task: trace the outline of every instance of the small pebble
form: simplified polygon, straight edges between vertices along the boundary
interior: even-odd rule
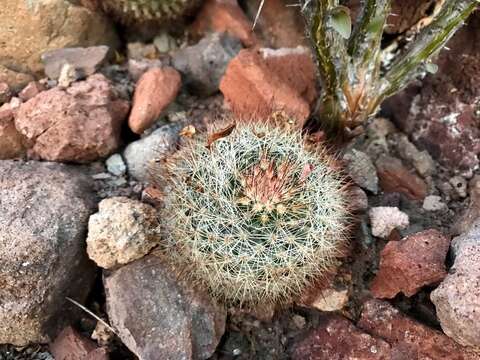
[[[121,176],[125,174],[127,169],[122,157],[120,154],[112,154],[106,161],[107,170],[112,174],[117,176]]]
[[[465,198],[467,195],[467,180],[464,178],[460,176],[454,176],[456,177],[452,177],[449,181],[451,185],[452,185],[459,197]]]
[[[437,211],[446,208],[446,204],[442,202],[442,198],[440,196],[434,195],[428,195],[424,200],[423,205],[423,209],[429,211]]]

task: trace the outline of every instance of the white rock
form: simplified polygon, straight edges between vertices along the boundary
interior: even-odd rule
[[[321,293],[312,304],[312,306],[321,311],[328,312],[341,310],[348,302],[348,289],[340,290],[340,291],[333,289],[327,289],[321,292]]]
[[[387,238],[390,234],[392,230],[397,229],[406,229],[409,225],[409,219],[408,215],[401,211],[396,207],[372,207],[369,212],[370,220],[372,231],[373,236],[384,238]]]
[[[126,166],[121,155],[119,154],[113,154],[113,155],[109,157],[106,161],[107,170],[112,174],[117,176],[121,176],[125,174],[126,172]]]
[[[158,244],[159,237],[159,227],[156,209],[151,206],[138,201],[124,197],[113,197],[101,201],[99,204],[99,211],[90,217],[88,226],[87,249],[88,256],[99,266],[108,269],[121,264],[125,264],[142,257]]]
[[[440,196],[432,195],[428,195],[424,200],[423,205],[423,209],[424,209],[428,211],[437,211],[446,208],[446,204],[442,202],[442,198]]]

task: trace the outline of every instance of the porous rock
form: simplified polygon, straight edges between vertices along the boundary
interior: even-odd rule
[[[407,296],[411,296],[418,292],[422,286],[437,284],[446,276],[445,261],[450,243],[450,239],[435,229],[431,229],[410,235],[399,241],[389,241],[381,253],[379,270],[372,284],[371,290],[375,297],[380,298],[392,298],[401,292]]]
[[[43,92],[21,105],[15,119],[15,125],[18,131],[29,140],[30,155],[44,160],[86,163],[109,155],[115,151],[120,144],[120,133],[122,124],[126,117],[129,107],[128,102],[118,98],[111,83],[102,74],[96,74],[89,77],[84,81],[77,82],[67,89],[54,88]]]
[[[109,269],[118,265],[126,264],[145,255],[154,247],[158,244],[160,238],[159,233],[159,226],[157,214],[154,208],[137,200],[131,199],[124,197],[114,197],[102,200],[99,204],[99,211],[90,216],[88,227],[87,250],[89,257],[100,267]]]

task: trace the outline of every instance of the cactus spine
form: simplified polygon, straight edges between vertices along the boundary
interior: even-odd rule
[[[165,220],[164,235],[166,242],[166,254],[195,281],[208,287],[216,297],[228,303],[247,306],[289,303],[319,277],[331,269],[340,253],[345,240],[347,210],[345,183],[332,166],[332,162],[325,154],[310,152],[304,146],[301,135],[262,125],[244,124],[236,127],[229,135],[217,140],[207,149],[204,140],[193,140],[191,144],[178,152],[172,161],[167,164],[168,170],[165,206],[163,214]]]

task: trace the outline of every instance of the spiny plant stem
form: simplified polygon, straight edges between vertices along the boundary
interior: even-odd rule
[[[447,42],[475,9],[479,3],[478,0],[449,0],[444,5],[442,9],[436,18],[430,25],[423,29],[416,40],[401,57],[396,60],[389,71],[384,76],[385,88],[379,97],[382,100],[394,94],[404,88],[413,78],[417,76],[422,64],[436,54]]]
[[[425,72],[425,66],[439,51],[477,7],[479,0],[444,0],[442,7],[430,25],[423,29],[415,39],[385,73],[382,72],[382,60],[386,55],[381,48],[381,42],[387,19],[390,13],[391,0],[364,0],[361,14],[350,37],[345,40],[338,27],[346,26],[347,23],[335,24],[333,20],[338,11],[344,11],[338,0],[306,0],[303,10],[317,59],[323,90],[319,115],[322,127],[332,135],[339,135],[347,128],[354,128],[375,114],[383,101],[401,90],[417,76]]]

